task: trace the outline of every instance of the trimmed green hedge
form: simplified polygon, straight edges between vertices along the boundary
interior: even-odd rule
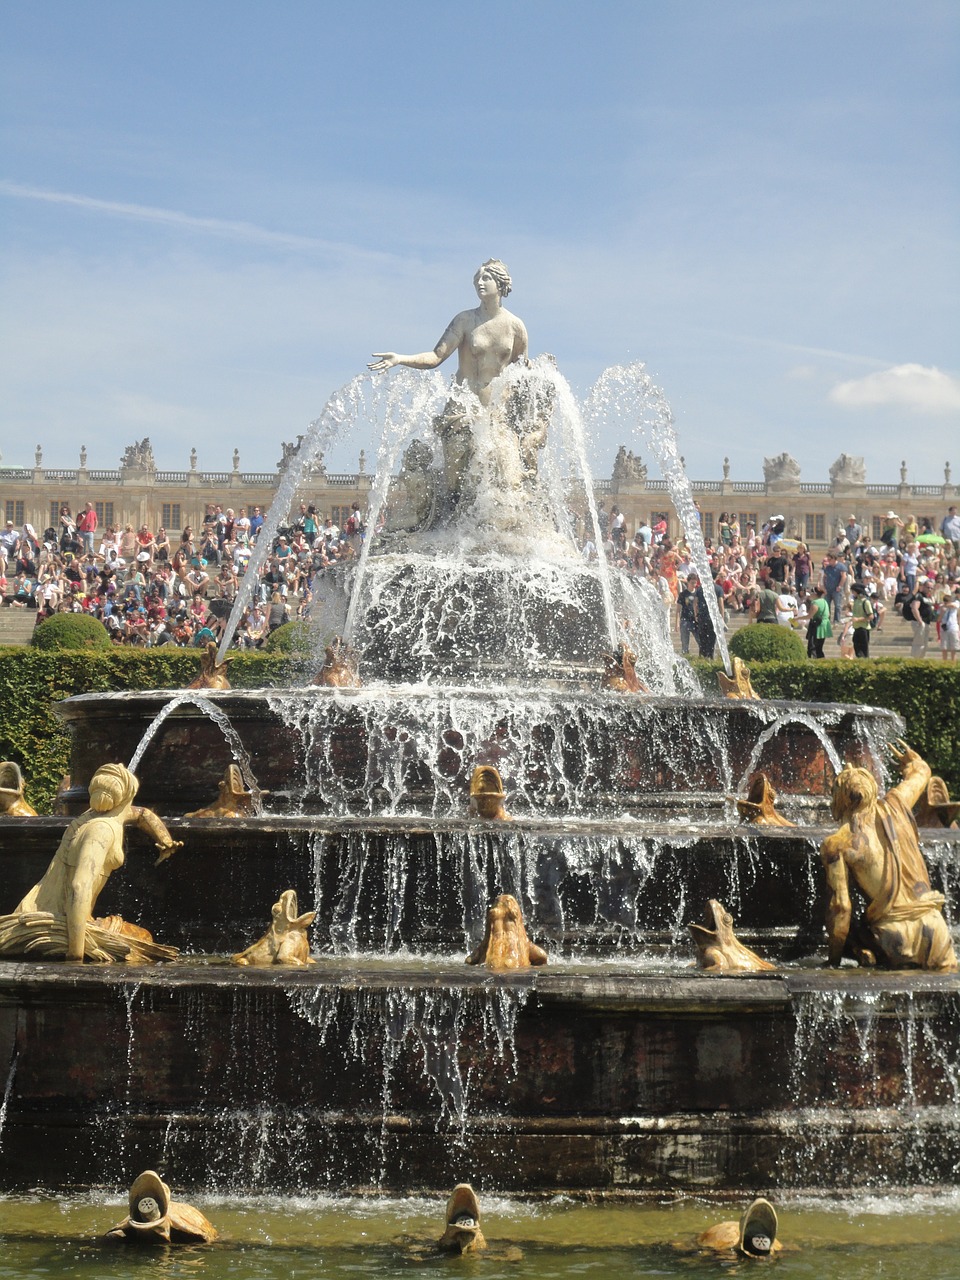
[[[49,812],[56,789],[69,764],[69,734],[51,710],[52,704],[66,697],[86,692],[184,688],[198,675],[201,651],[169,647],[147,650],[110,646],[103,652],[68,650],[45,652],[29,647],[0,647],[0,760],[14,760],[20,765],[27,783],[26,796],[39,812]],[[283,657],[249,653],[230,658],[229,677],[233,687],[244,688],[283,684],[290,666]]]
[[[797,632],[778,624],[754,623],[736,630],[729,644],[729,652],[748,663],[775,661],[803,661],[806,657],[806,644]]]
[[[166,647],[148,651],[113,647],[104,652],[76,651],[44,652],[28,647],[0,647],[0,759],[17,761],[25,774],[28,800],[41,812],[48,812],[59,781],[68,768],[69,738],[50,706],[65,697],[85,692],[184,687],[199,673],[200,651]],[[960,705],[960,664],[892,659],[754,663],[751,668],[754,687],[762,697],[871,705],[889,708],[905,718],[907,739],[946,781],[953,795],[960,795],[960,751],[957,728]],[[282,684],[289,678],[292,662],[280,655],[244,653],[231,658],[229,673],[234,688],[250,688]],[[706,691],[716,695],[719,664],[696,659],[692,663]]]
[[[905,721],[905,740],[929,762],[934,772],[945,779],[953,796],[960,794],[960,745],[957,725],[960,714],[960,663],[890,658],[862,660],[805,660],[801,662],[773,662],[749,664],[754,689],[761,697],[816,702],[834,702],[881,707],[897,712]],[[717,693],[716,671],[722,669],[719,663],[695,659],[691,662],[706,693]]]
[[[32,647],[47,651],[68,650],[104,650],[112,647],[111,640],[102,622],[88,615],[71,613],[61,613],[47,619],[38,625],[33,632],[31,642]]]

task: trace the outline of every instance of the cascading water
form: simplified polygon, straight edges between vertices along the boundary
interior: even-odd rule
[[[343,631],[358,655],[363,687],[216,691],[167,695],[86,695],[57,708],[75,731],[72,765],[79,789],[97,764],[124,755],[143,768],[142,791],[185,844],[117,909],[184,947],[180,963],[128,979],[80,968],[64,983],[23,964],[30,1014],[11,1023],[0,998],[0,1045],[12,1044],[0,1165],[32,1180],[120,1178],[135,1158],[219,1188],[439,1187],[466,1176],[522,1192],[745,1190],[811,1182],[809,1122],[829,1180],[865,1180],[884,1163],[922,1184],[960,1176],[949,1148],[958,1135],[957,980],[941,974],[903,992],[896,977],[821,972],[824,909],[820,850],[834,774],[848,760],[881,772],[878,742],[900,726],[878,709],[729,701],[702,695],[688,665],[673,650],[663,603],[649,585],[582,557],[569,500],[582,484],[590,535],[599,541],[583,427],[633,425],[660,464],[708,583],[698,519],[680,466],[669,408],[640,365],[607,371],[582,412],[549,357],[510,366],[477,393],[423,372],[355,379],[333,398],[291,464],[257,551],[265,556],[312,459],[350,422],[375,421],[384,428],[362,552],[346,573],[352,593],[313,611],[318,632]],[[228,955],[255,940],[283,888],[316,913],[311,967],[243,969],[197,957],[198,950]],[[506,975],[463,964],[483,934],[488,905],[499,893],[514,895],[549,965]],[[687,926],[714,897],[733,914],[738,936],[779,968],[718,979],[694,971]],[[226,751],[258,780],[270,811],[236,819],[178,817],[209,793]],[[734,803],[755,769],[764,770],[793,829],[740,825]],[[475,766],[500,770],[510,821],[480,822],[467,809]],[[618,648],[632,650],[646,693],[600,683]],[[956,839],[939,833],[932,864],[943,885],[956,885]],[[52,1110],[66,1135],[55,1169],[35,1135]],[[902,1101],[916,1130],[942,1138],[910,1149],[890,1112]],[[45,1017],[43,1038],[25,1034],[48,1002],[56,1010],[77,996],[84,1017]],[[115,1145],[105,1154],[90,1140],[106,1097]],[[851,1141],[864,1159],[851,1173]],[[85,1064],[65,1078],[63,1060]]]
[[[613,366],[603,373],[588,397],[585,413],[588,422],[604,429],[615,438],[625,423],[631,424],[642,442],[659,464],[700,577],[724,666],[729,676],[731,668],[722,619],[713,586],[713,579],[703,537],[699,514],[695,505],[690,484],[680,457],[672,411],[661,389],[657,387],[641,361],[627,366]]]

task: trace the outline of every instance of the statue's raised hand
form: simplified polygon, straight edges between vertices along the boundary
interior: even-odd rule
[[[904,740],[899,739],[890,745],[890,753],[895,763],[902,769],[904,765],[915,759],[919,758],[916,752],[913,751]]]
[[[172,840],[167,844],[158,842],[156,845],[159,855],[154,865],[158,865],[162,862],[170,857],[172,853],[178,849],[183,847],[183,841]]]
[[[395,353],[389,352],[387,353],[372,353],[374,357],[373,362],[368,363],[368,369],[375,372],[380,372],[388,370],[397,365],[400,361],[400,357]]]

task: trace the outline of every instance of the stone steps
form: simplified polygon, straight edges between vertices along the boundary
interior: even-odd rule
[[[36,621],[36,611],[31,609],[20,609],[4,603],[0,610],[0,645],[22,645],[29,644]]]

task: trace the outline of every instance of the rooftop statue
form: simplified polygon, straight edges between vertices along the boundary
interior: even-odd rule
[[[919,844],[918,829],[911,810],[930,782],[931,770],[924,760],[901,741],[891,749],[903,779],[881,799],[874,775],[863,768],[845,767],[835,781],[832,800],[832,816],[844,825],[821,844],[821,855],[826,871],[828,902],[826,920],[829,945],[829,964],[838,965],[844,955],[853,955],[862,966],[883,965],[892,968],[919,968],[939,972],[956,972],[959,966],[943,911],[945,897],[931,889],[928,873]],[[869,903],[861,920],[852,923],[850,875]]]
[[[209,1243],[217,1239],[218,1232],[200,1211],[188,1204],[172,1201],[169,1188],[153,1170],[147,1170],[137,1177],[129,1191],[129,1216],[105,1235],[106,1240],[157,1246],[182,1243],[187,1244]]]
[[[479,306],[458,313],[450,322],[433,350],[409,355],[392,352],[375,353],[368,367],[376,373],[401,365],[420,370],[435,369],[456,351],[459,364],[454,381],[467,387],[485,408],[491,404],[491,385],[509,365],[527,359],[528,339],[524,323],[503,306],[503,299],[511,293],[512,281],[505,264],[499,260],[491,259],[484,262],[474,275],[474,284],[479,300]],[[443,448],[445,483],[451,503],[458,503],[463,493],[465,477],[473,457],[473,435],[469,413],[465,406],[452,398],[433,425]]]
[[[733,917],[718,900],[710,899],[706,905],[706,925],[689,924],[688,928],[697,947],[697,962],[700,969],[711,973],[734,972],[751,972],[772,970],[776,967],[749,949],[736,938],[733,929]]]
[[[178,951],[155,943],[147,931],[116,916],[95,920],[92,914],[96,901],[112,872],[122,867],[125,859],[123,843],[124,826],[133,824],[153,838],[159,853],[158,864],[183,845],[174,839],[156,814],[132,804],[139,781],[122,764],[103,765],[93,776],[89,787],[91,807],[69,824],[46,873],[9,915],[0,916],[0,956],[38,955],[80,963],[84,961],[142,963],[173,959]]]
[[[5,761],[0,763],[0,816],[18,817],[37,816],[36,811],[24,798],[25,783],[19,765],[15,762]]]

